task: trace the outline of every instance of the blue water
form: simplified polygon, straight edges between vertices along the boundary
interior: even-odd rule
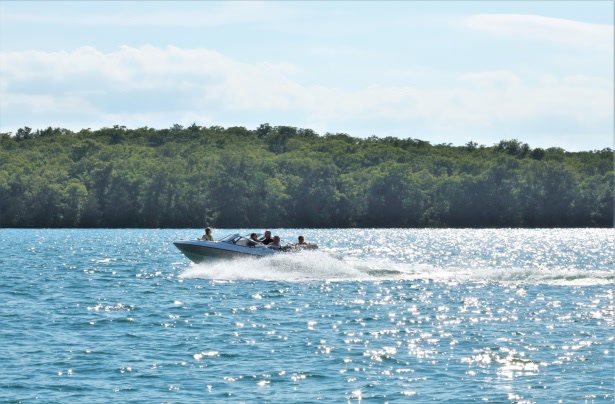
[[[200,237],[202,230],[0,230],[0,401],[86,402],[133,401],[156,402],[442,402],[614,402],[614,275],[615,233],[614,229],[526,230],[336,230],[274,229],[274,233],[293,240],[301,233],[322,247],[314,253],[196,265],[187,261],[171,243],[175,239]],[[215,238],[234,230],[214,229]]]

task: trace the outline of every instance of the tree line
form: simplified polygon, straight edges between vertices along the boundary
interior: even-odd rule
[[[613,227],[614,170],[612,149],[572,152],[555,147],[546,149],[534,148],[517,140],[503,140],[491,147],[470,142],[463,146],[438,145],[412,138],[357,138],[341,133],[320,135],[309,129],[263,124],[253,130],[242,127],[202,127],[195,124],[188,127],[177,125],[167,129],[113,127],[75,132],[59,128],[35,130],[24,126],[15,133],[0,133],[0,226],[24,228],[55,227],[82,227],[191,228],[209,225],[222,228],[333,227]]]

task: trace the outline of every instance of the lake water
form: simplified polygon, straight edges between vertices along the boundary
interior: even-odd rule
[[[614,402],[614,277],[615,231],[611,229],[521,230],[274,229],[274,233],[293,241],[299,233],[322,247],[318,252],[196,265],[189,262],[173,245],[172,240],[199,237],[203,229],[173,230],[48,230],[1,229],[0,234],[0,401],[86,402],[135,401],[162,402],[443,402]],[[216,239],[237,230],[213,229]]]

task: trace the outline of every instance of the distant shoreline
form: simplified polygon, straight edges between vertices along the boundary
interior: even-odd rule
[[[560,148],[537,149],[512,138],[487,147],[470,141],[465,146],[439,145],[413,138],[355,138],[343,133],[320,135],[309,129],[263,124],[253,131],[240,127],[202,127],[194,124],[187,128],[177,125],[167,129],[113,127],[75,132],[59,128],[33,131],[26,126],[14,135],[0,134],[0,228],[185,228],[210,226],[224,228],[376,228],[608,228],[614,225],[613,203],[614,187],[613,152],[610,148],[583,152],[568,152]]]

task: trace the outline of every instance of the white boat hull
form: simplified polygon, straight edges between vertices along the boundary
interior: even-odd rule
[[[276,250],[260,246],[239,246],[232,244],[214,241],[189,240],[187,241],[177,241],[173,243],[187,258],[196,263],[198,263],[209,260],[226,259],[230,259],[246,257],[259,257],[270,256],[281,252],[281,250]]]

